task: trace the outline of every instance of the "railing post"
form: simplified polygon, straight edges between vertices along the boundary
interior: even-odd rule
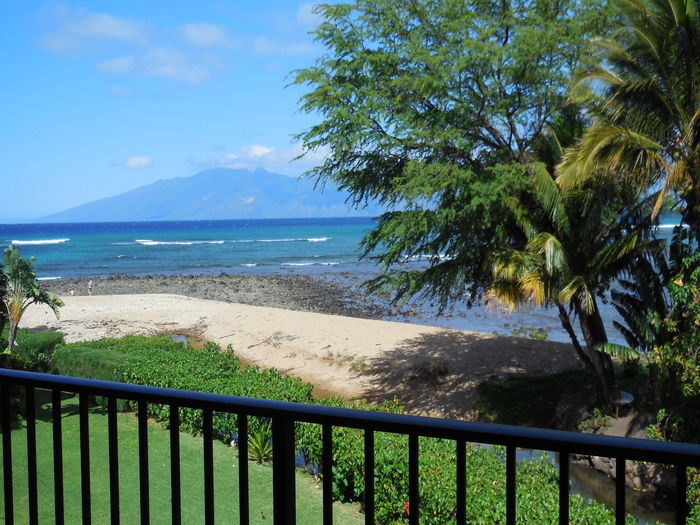
[[[559,457],[559,525],[567,525],[569,522],[569,483],[570,461],[568,449],[561,449]]]
[[[26,402],[27,454],[28,487],[29,521],[30,525],[35,525],[39,523],[38,513],[37,470],[36,419],[35,391],[34,387],[28,385],[25,389]]]
[[[370,525],[374,524],[374,500],[375,496],[374,485],[374,441],[374,432],[370,427],[364,430],[364,470],[365,468],[364,479],[365,486],[364,497],[365,524]]]
[[[515,525],[516,521],[516,449],[514,445],[507,445],[506,448],[506,525]]]
[[[282,415],[276,415],[272,420],[273,468],[273,513],[275,525],[296,524],[295,507],[295,449],[294,420],[288,416]]]
[[[4,382],[0,391],[2,416],[3,458],[3,473],[4,495],[5,517],[5,523],[9,525],[14,524],[13,493],[12,458],[11,443],[11,425],[10,402],[11,386]]]
[[[616,502],[615,507],[616,525],[624,525],[625,521],[626,504],[625,499],[625,483],[626,471],[625,466],[626,462],[625,458],[619,456],[615,458],[616,460]]]
[[[687,520],[688,508],[686,499],[687,497],[686,493],[687,489],[687,474],[686,467],[683,463],[676,465],[676,523],[679,525],[685,525]]]

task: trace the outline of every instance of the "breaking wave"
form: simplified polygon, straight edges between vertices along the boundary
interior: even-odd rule
[[[147,239],[136,239],[135,242],[142,245],[147,246],[170,245],[187,245],[210,244],[222,244],[226,241],[221,240],[211,241],[155,241]]]
[[[10,242],[14,245],[45,245],[65,243],[71,240],[68,238],[63,238],[61,239],[34,240],[13,240]]]

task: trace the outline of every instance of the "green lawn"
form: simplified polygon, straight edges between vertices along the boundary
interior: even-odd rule
[[[139,490],[137,420],[133,413],[119,413],[118,420],[120,482],[120,507],[123,524],[139,523]],[[94,406],[89,414],[93,523],[109,523],[108,439],[106,411]],[[170,523],[170,485],[169,432],[149,421],[149,462],[151,523]],[[63,432],[66,523],[80,523],[81,517],[79,431],[77,398],[70,398],[63,401]],[[181,432],[180,437],[183,523],[192,524],[204,523],[202,439]],[[238,456],[236,451],[216,440],[214,447],[215,493],[216,523],[238,524]],[[41,523],[54,523],[52,436],[51,412],[49,404],[39,406],[37,412],[37,453],[39,488],[39,517]],[[272,523],[272,469],[270,464],[260,465],[249,463],[249,474],[251,523]],[[26,428],[18,425],[12,433],[15,515],[15,523],[28,523],[28,514],[26,450]],[[300,470],[297,474],[297,521],[310,524],[322,522],[322,486]],[[335,523],[361,523],[363,518],[357,505],[343,505],[336,503],[334,507]],[[4,517],[4,503],[0,501],[0,520]],[[38,403],[43,398],[38,391]]]

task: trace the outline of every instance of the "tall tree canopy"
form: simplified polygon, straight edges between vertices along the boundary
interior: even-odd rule
[[[570,151],[560,169],[559,183],[565,187],[571,187],[593,177],[616,177],[635,182],[641,191],[663,188],[656,205],[659,209],[668,190],[675,189],[683,204],[683,219],[689,226],[696,240],[700,242],[700,2],[693,0],[617,0],[622,12],[620,29],[610,38],[600,38],[593,41],[597,63],[581,75],[572,92],[572,97],[587,108],[593,122],[577,146]]]
[[[506,195],[529,190],[525,165],[550,116],[563,102],[569,77],[579,63],[582,44],[588,35],[600,34],[611,14],[595,0],[515,1],[469,0],[358,0],[350,4],[322,5],[318,9],[323,21],[314,33],[326,50],[311,67],[295,72],[294,83],[308,88],[300,103],[303,111],[317,115],[321,121],[298,136],[306,149],[329,151],[325,161],[308,174],[322,183],[329,179],[350,192],[357,204],[375,198],[393,210],[383,215],[362,243],[365,254],[379,257],[384,273],[373,282],[374,287],[392,286],[400,297],[424,291],[440,299],[442,306],[466,296],[470,302],[478,298],[491,278],[489,259],[493,249],[526,242],[504,205]],[[397,264],[412,256],[428,256],[428,268],[407,271]]]

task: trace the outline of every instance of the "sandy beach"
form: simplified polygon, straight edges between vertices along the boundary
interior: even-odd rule
[[[240,358],[263,367],[274,367],[313,384],[317,396],[336,394],[346,399],[358,398],[373,402],[396,397],[409,413],[464,419],[470,419],[477,397],[476,386],[483,380],[548,374],[580,365],[573,348],[566,344],[522,338],[500,336],[342,315],[300,310],[289,297],[284,302],[282,293],[271,294],[284,308],[208,300],[171,293],[133,293],[125,294],[83,296],[62,296],[66,304],[58,321],[48,309],[33,306],[27,312],[21,326],[31,329],[54,329],[65,333],[67,342],[133,334],[181,333],[216,342],[224,347],[230,344]],[[319,300],[319,309],[327,305],[328,301]],[[361,310],[351,304],[348,311]]]

